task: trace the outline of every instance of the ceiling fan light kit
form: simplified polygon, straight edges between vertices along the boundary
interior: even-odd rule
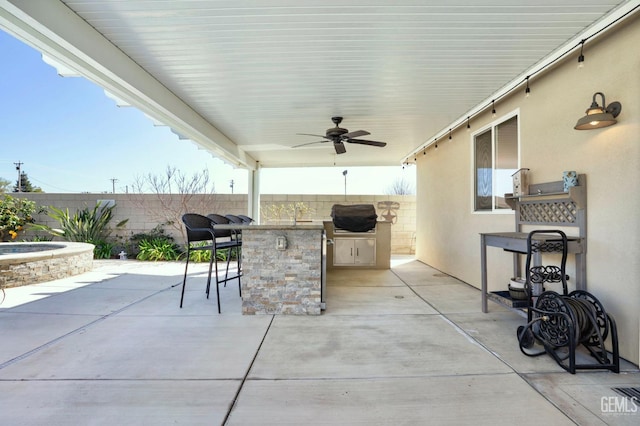
[[[339,126],[343,119],[343,117],[336,116],[331,118],[335,126],[326,130],[326,134],[324,136],[320,135],[301,133],[297,135],[313,136],[327,139],[294,146],[293,148],[301,147],[319,143],[333,142],[334,148],[337,154],[341,154],[346,153],[346,149],[344,142],[378,147],[382,147],[386,146],[386,142],[373,141],[360,139],[354,139],[359,137],[369,135],[369,132],[361,130],[350,132],[346,129]]]

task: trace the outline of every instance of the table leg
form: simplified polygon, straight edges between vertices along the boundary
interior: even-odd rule
[[[487,295],[487,272],[486,249],[486,237],[483,235],[481,235],[481,253],[480,251],[481,259],[481,306],[483,314],[488,312]]]
[[[585,253],[575,253],[576,269],[576,289],[587,291],[586,274],[586,270]]]

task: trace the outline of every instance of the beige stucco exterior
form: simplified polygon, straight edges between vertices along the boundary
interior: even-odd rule
[[[640,180],[640,56],[637,49],[640,44],[640,19],[636,18],[585,45],[585,67],[577,69],[577,54],[571,55],[563,62],[530,80],[531,96],[525,99],[523,87],[496,103],[497,122],[516,110],[519,114],[521,165],[530,169],[530,182],[537,183],[562,180],[562,171],[574,170],[587,175],[587,228],[588,242],[587,265],[587,289],[602,301],[607,311],[614,316],[618,324],[621,356],[637,364],[639,360],[640,264],[640,196],[637,191]],[[514,231],[514,214],[473,214],[473,193],[471,134],[494,121],[489,112],[471,119],[472,133],[463,128],[453,133],[453,139],[441,141],[437,150],[432,147],[417,156],[417,255],[418,259],[480,288],[480,233]],[[623,104],[617,125],[595,130],[579,131],[572,129],[589,105],[594,92],[604,92],[607,102],[618,101]],[[511,273],[511,256],[495,248],[488,248],[489,290],[505,289]],[[575,269],[571,261],[568,271],[572,278],[570,285],[574,286]]]

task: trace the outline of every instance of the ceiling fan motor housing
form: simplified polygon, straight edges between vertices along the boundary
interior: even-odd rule
[[[337,126],[326,130],[326,137],[329,138],[340,138],[340,136],[346,133],[348,133],[348,129],[340,128],[339,125],[342,121],[344,117],[336,116],[335,116],[331,118],[332,122]]]
[[[326,137],[331,138],[338,138],[342,135],[349,132],[348,131],[348,130],[343,128],[337,127],[333,127],[335,128],[330,128],[326,130]]]

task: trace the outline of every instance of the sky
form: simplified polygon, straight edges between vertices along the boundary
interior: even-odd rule
[[[243,169],[235,169],[200,148],[194,142],[181,140],[165,126],[154,126],[150,119],[134,107],[117,107],[114,101],[106,96],[103,89],[83,77],[60,77],[54,68],[43,62],[38,51],[0,30],[0,177],[15,183],[18,176],[15,163],[21,163],[21,171],[26,173],[31,183],[48,193],[111,192],[122,193],[133,190],[135,182],[148,174],[162,176],[168,167],[175,167],[188,177],[207,169],[214,184],[216,193],[232,193],[231,180],[234,193],[247,193],[248,172]],[[260,182],[262,194],[345,194],[345,168],[325,168],[262,169]],[[403,179],[415,189],[415,167],[347,167],[346,192],[350,194],[385,194],[394,180]]]

